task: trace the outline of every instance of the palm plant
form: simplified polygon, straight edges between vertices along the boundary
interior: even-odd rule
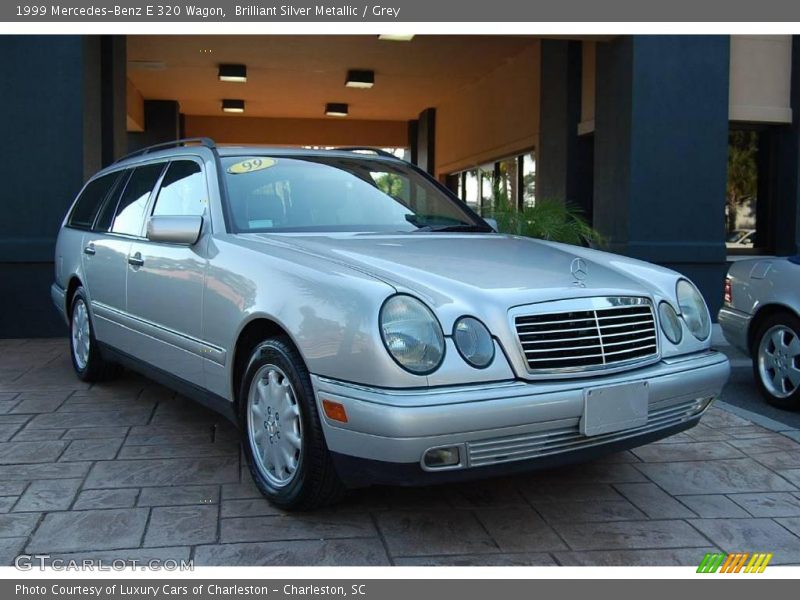
[[[605,242],[602,235],[587,223],[580,208],[569,202],[553,199],[537,199],[533,206],[527,206],[519,211],[508,207],[507,203],[500,202],[498,208],[485,216],[496,219],[500,232],[577,245],[603,246]]]

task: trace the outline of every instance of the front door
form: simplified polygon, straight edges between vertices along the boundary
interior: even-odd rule
[[[168,365],[171,373],[198,386],[203,386],[203,359],[208,358],[209,348],[203,343],[202,316],[203,291],[208,261],[206,253],[209,229],[207,220],[208,188],[200,162],[188,158],[172,161],[167,169],[148,215],[197,215],[205,217],[203,232],[197,243],[189,246],[150,241],[146,239],[135,240],[129,250],[127,277],[128,314],[137,321],[138,340],[136,346],[136,356],[158,368]]]

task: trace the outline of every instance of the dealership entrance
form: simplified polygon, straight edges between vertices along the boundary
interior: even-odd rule
[[[520,210],[542,199],[567,201],[579,207],[605,239],[610,250],[672,267],[695,279],[715,313],[721,302],[723,278],[732,249],[726,242],[732,226],[759,231],[757,245],[739,251],[766,254],[798,253],[800,165],[798,42],[787,36],[635,36],[551,38],[524,36],[369,36],[66,36],[1,38],[0,94],[6,143],[0,166],[4,188],[0,208],[0,274],[8,291],[0,302],[0,338],[63,335],[47,294],[53,271],[53,243],[65,211],[85,180],[100,168],[138,147],[185,137],[207,136],[222,144],[329,147],[368,146],[393,149],[432,174],[480,212],[502,201]],[[736,202],[730,200],[729,159],[734,151],[750,160],[758,175]]]

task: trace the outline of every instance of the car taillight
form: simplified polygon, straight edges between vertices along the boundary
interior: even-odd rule
[[[732,304],[732,283],[730,278],[726,277],[724,285],[724,302],[727,306]]]

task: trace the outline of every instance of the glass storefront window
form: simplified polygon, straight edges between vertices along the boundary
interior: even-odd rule
[[[523,207],[530,207],[535,205],[535,183],[536,165],[534,152],[530,152],[522,155],[522,171],[523,193]]]
[[[758,135],[755,131],[734,130],[729,133],[728,162],[725,215],[726,235],[726,245],[730,251],[753,249],[755,241],[758,193],[758,169],[757,165]]]
[[[498,176],[497,185],[495,191],[495,204],[497,209],[501,211],[508,211],[516,209],[519,205],[519,187],[518,168],[519,160],[515,157],[499,161],[497,170]]]
[[[489,164],[483,165],[479,168],[481,197],[480,198],[481,214],[491,212],[494,206],[494,191],[493,187],[494,169],[494,164]]]
[[[471,208],[477,212],[480,212],[480,206],[478,190],[479,188],[479,179],[477,170],[472,170],[464,172],[464,186],[463,195],[461,197]]]
[[[481,215],[488,215],[492,212],[514,210],[533,205],[535,201],[535,187],[536,167],[534,150],[526,153],[501,159],[495,162],[484,164],[477,168],[451,174],[447,177],[455,177],[457,181],[455,187],[460,198]]]

